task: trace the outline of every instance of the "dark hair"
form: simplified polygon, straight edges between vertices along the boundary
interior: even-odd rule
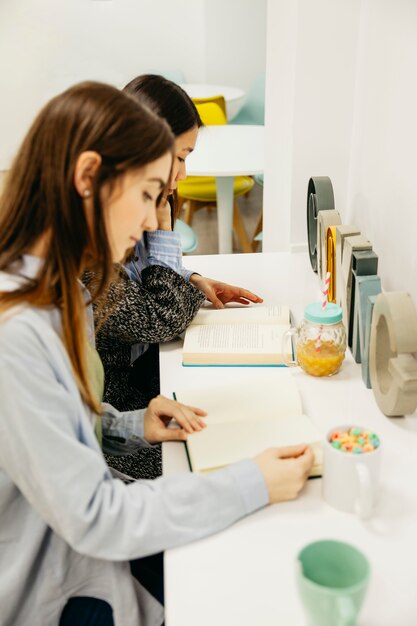
[[[190,130],[196,126],[201,128],[202,122],[194,103],[185,91],[178,85],[160,75],[149,74],[139,76],[135,78],[124,87],[123,91],[135,97],[139,103],[147,106],[159,116],[166,120],[175,136],[176,137]]]
[[[22,144],[9,173],[0,201],[0,270],[7,270],[13,263],[20,262],[21,258],[43,235],[47,234],[45,260],[36,279],[26,282],[14,292],[0,292],[0,311],[5,311],[15,305],[28,303],[38,307],[58,306],[61,312],[63,341],[68,352],[82,397],[91,409],[99,411],[99,405],[91,390],[86,361],[85,303],[77,280],[87,267],[101,274],[96,296],[103,292],[112,274],[113,265],[100,192],[105,184],[112,185],[126,172],[142,167],[173,149],[174,138],[167,124],[148,109],[139,105],[133,98],[108,85],[90,82],[76,85],[51,100],[39,113]],[[84,204],[74,184],[74,176],[77,159],[81,153],[88,150],[96,151],[101,157],[101,164],[92,183],[94,215],[92,226],[88,225]]]
[[[145,74],[132,79],[122,90],[135,98],[138,103],[146,106],[169,124],[175,138],[196,127],[200,128],[203,124],[195,104],[186,92],[178,85],[160,75],[152,74]],[[173,230],[180,209],[176,190],[168,199],[171,207],[171,225]],[[147,238],[145,233],[144,240],[147,246]]]

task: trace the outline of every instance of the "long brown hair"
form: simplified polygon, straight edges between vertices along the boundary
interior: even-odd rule
[[[90,387],[86,361],[85,301],[77,280],[86,268],[100,272],[100,281],[95,296],[102,294],[112,274],[113,265],[100,192],[104,184],[112,185],[127,171],[140,168],[173,149],[173,136],[167,124],[128,95],[106,84],[87,82],[74,86],[50,101],[39,113],[22,144],[9,173],[0,200],[0,270],[7,270],[22,258],[44,234],[48,234],[45,259],[37,276],[12,292],[0,292],[0,313],[20,303],[41,307],[59,306],[62,319],[62,339],[67,350],[82,397],[88,406],[97,413],[100,409]],[[92,192],[94,211],[93,226],[88,227],[83,201],[73,183],[77,157],[86,150],[94,150],[101,156],[102,162],[93,181]]]

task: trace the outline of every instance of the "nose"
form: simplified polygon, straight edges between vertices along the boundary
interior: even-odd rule
[[[184,162],[180,164],[180,167],[177,174],[176,181],[178,181],[186,179],[187,175],[185,162]]]
[[[143,230],[146,231],[153,231],[157,230],[158,226],[158,223],[156,211],[156,207],[154,205],[148,212],[144,225]]]

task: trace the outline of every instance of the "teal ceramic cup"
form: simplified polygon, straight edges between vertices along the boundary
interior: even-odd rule
[[[365,556],[354,547],[346,543],[330,540],[325,540],[312,543],[303,548],[297,558],[297,579],[299,591],[304,609],[308,619],[309,626],[356,626],[358,614],[362,605],[367,589],[370,573],[369,563]]]

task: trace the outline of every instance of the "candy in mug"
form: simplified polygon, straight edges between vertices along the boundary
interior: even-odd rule
[[[327,503],[342,511],[354,513],[365,519],[371,516],[377,501],[379,489],[379,481],[381,446],[380,438],[374,433],[365,428],[355,425],[344,425],[333,429],[328,433],[324,446],[323,479],[323,496]]]
[[[379,438],[376,434],[366,429],[362,429],[358,427],[353,427],[346,431],[333,431],[329,440],[333,448],[337,449],[343,452],[357,454],[369,453],[379,448],[380,443]]]
[[[306,306],[304,313],[304,318],[298,328],[292,328],[284,334],[282,353],[287,353],[286,345],[289,337],[295,337],[294,347],[295,359],[287,364],[298,365],[308,374],[319,377],[326,376],[331,376],[338,372],[345,356],[346,344],[346,333],[342,321],[342,309],[337,305],[329,302],[324,309],[321,303],[315,302]]]

